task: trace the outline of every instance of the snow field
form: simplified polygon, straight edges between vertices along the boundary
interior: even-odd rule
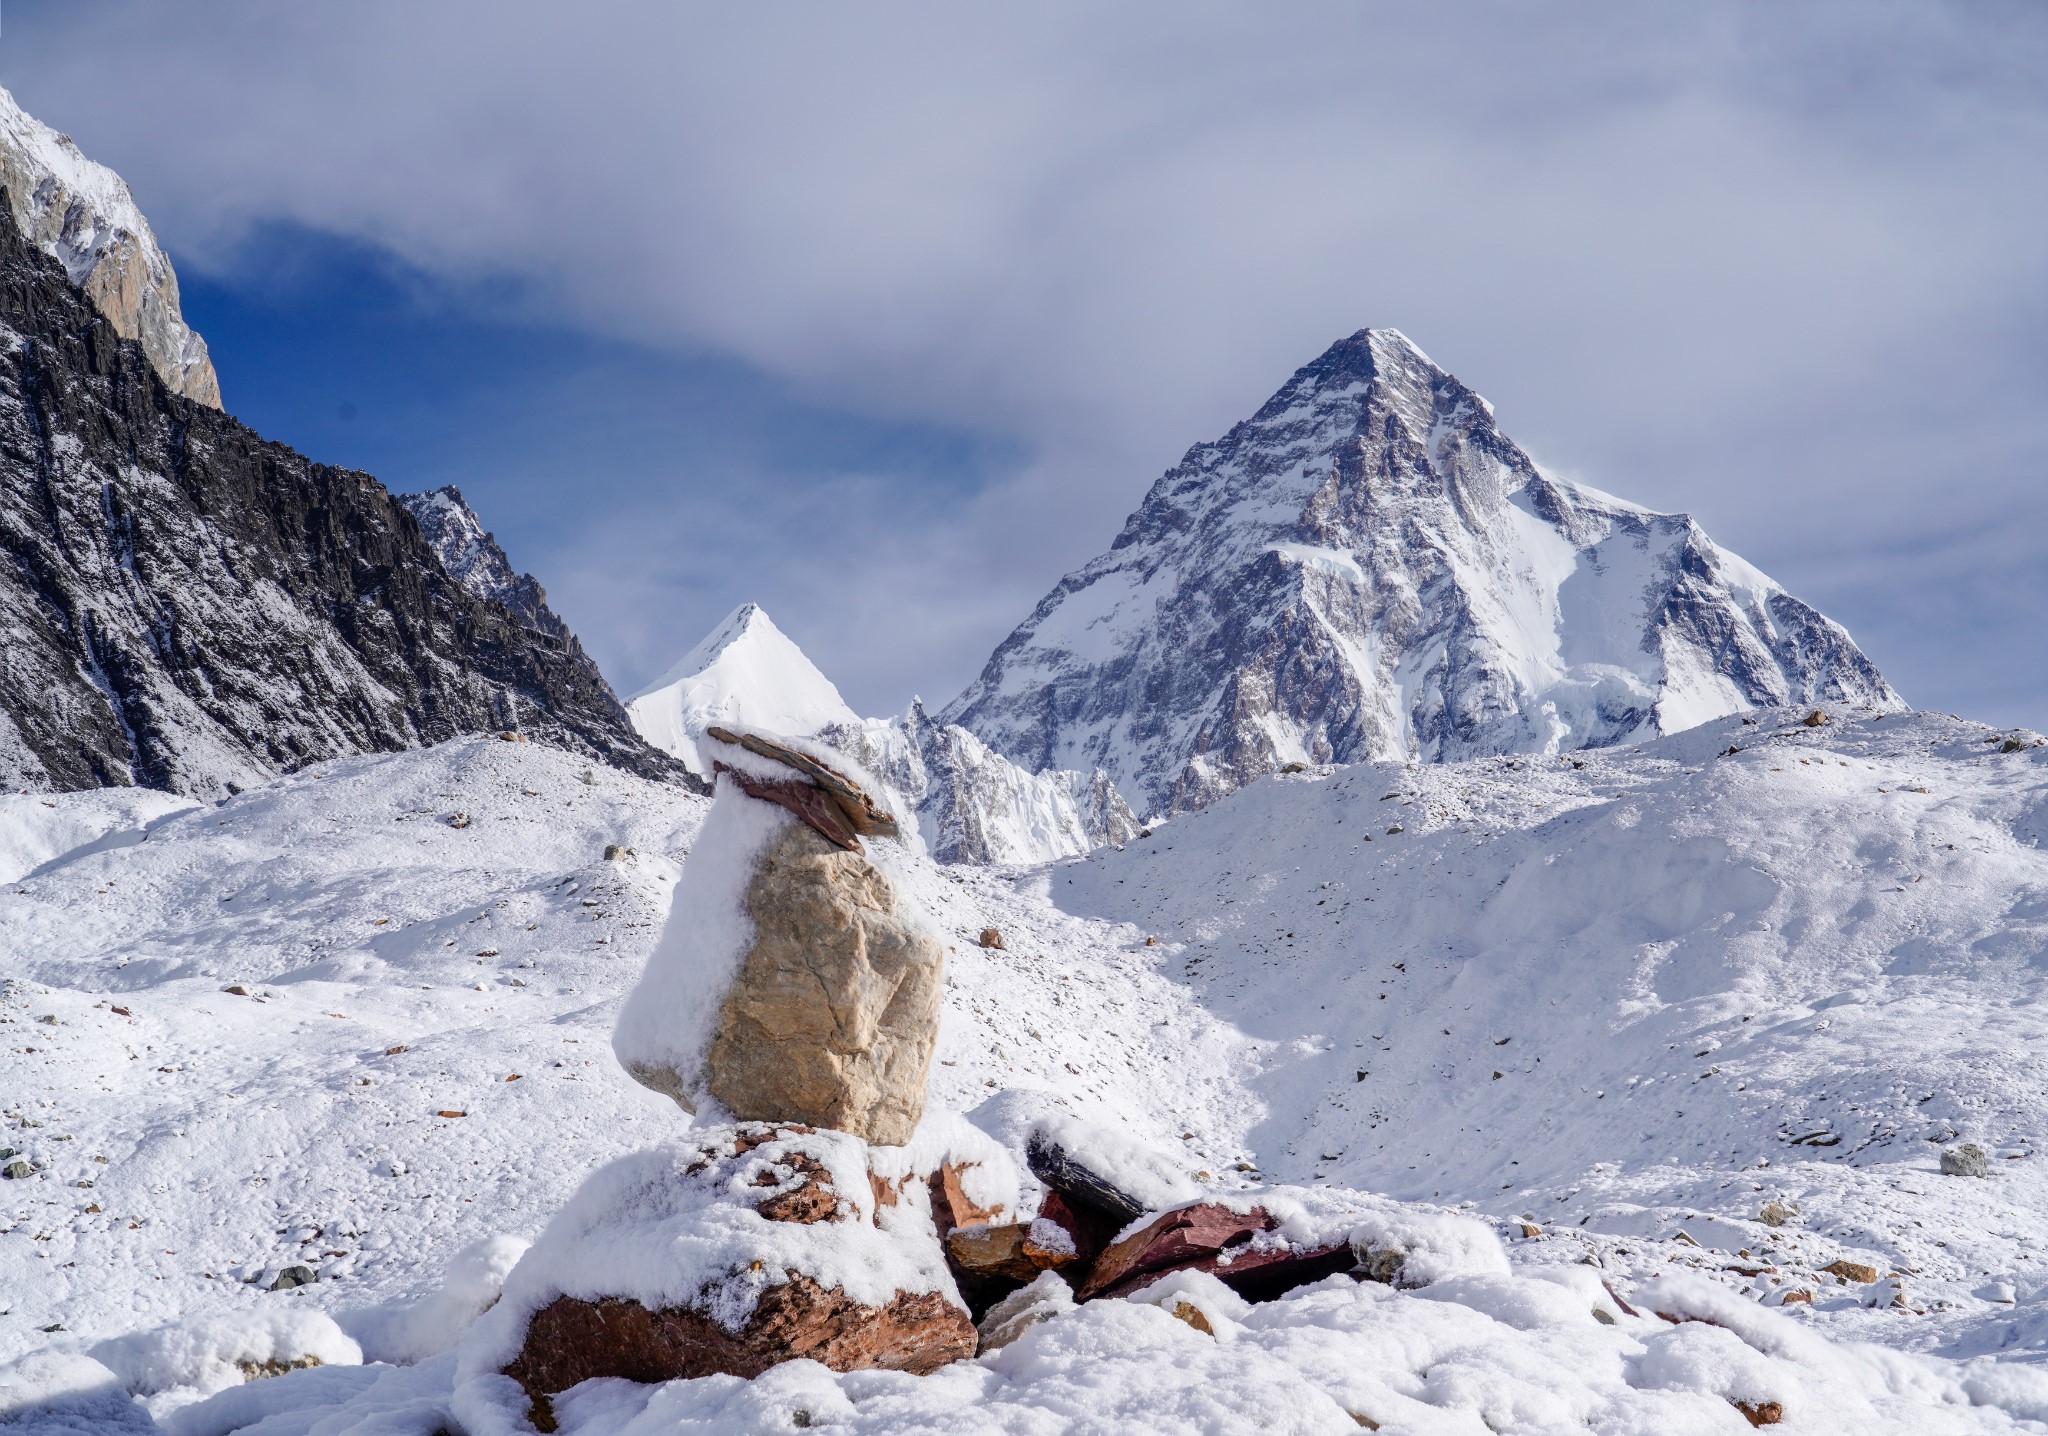
[[[1257,1043],[1262,1121],[1248,1135],[1273,1176],[1474,1205],[1515,1234],[1525,1217],[1542,1235],[1517,1245],[1521,1260],[1596,1261],[1621,1281],[1676,1264],[1712,1267],[1768,1300],[1811,1290],[1811,1317],[1891,1342],[1962,1352],[2000,1349],[2035,1320],[2028,1309],[2048,1293],[2038,1119],[2044,1080],[2043,954],[2048,954],[2048,748],[2006,753],[1989,729],[1928,714],[1836,721],[1810,729],[1781,711],[1615,752],[1407,768],[1377,764],[1267,780],[1128,846],[1059,871],[1050,892],[1072,912],[1144,923],[1168,938],[1176,970],[1208,1011]],[[1940,1146],[1977,1140],[1994,1153],[1990,1182],[1939,1176]],[[1901,1277],[1902,1288],[1845,1283],[1816,1269],[1846,1258]],[[1798,1207],[1796,1223],[1776,1229],[1756,1220],[1771,1200]]]
[[[2048,1390],[2031,1362],[1928,1358],[2041,1349],[2043,1206],[2031,1139],[2039,1085],[2038,968],[2048,930],[2044,750],[2005,751],[1983,728],[1926,715],[1806,727],[1769,713],[1623,752],[1416,768],[1364,766],[1270,779],[1094,859],[1020,872],[894,864],[952,950],[933,1096],[1012,1148],[1045,1117],[1115,1126],[1234,1202],[1257,1176],[1300,1184],[1308,1208],[1354,1188],[1466,1209],[1479,1223],[1414,1292],[1332,1281],[1248,1311],[1193,1289],[1214,1337],[1175,1319],[1169,1301],[1093,1303],[1032,1329],[1010,1347],[923,1379],[792,1364],[754,1382],[592,1383],[557,1403],[568,1432],[787,1430],[797,1420],[842,1431],[1332,1431],[1368,1418],[1387,1431],[1746,1431],[1732,1400],[1780,1401],[1786,1430],[2044,1430]],[[620,1000],[649,955],[706,802],[533,745],[470,739],[423,752],[327,763],[1,887],[0,1136],[39,1168],[0,1192],[0,1413],[76,1431],[434,1432],[450,1418],[457,1334],[592,1170],[677,1137],[683,1114],[625,1078],[605,1046]],[[329,1365],[209,1393],[228,1343],[192,1339],[284,1313],[322,1317],[376,1365]],[[1939,1177],[1938,1146],[1971,1138],[1993,1150],[1993,1181]],[[58,852],[134,821],[66,815]],[[93,1356],[112,1337],[151,1357],[147,1378]],[[1629,1299],[1720,1325],[1629,1317],[1599,1281]],[[296,1291],[264,1291],[279,1267],[305,1262],[323,1278]],[[1844,1256],[1879,1268],[1869,1287],[1819,1272]],[[1756,1220],[1769,1200],[1798,1206],[1786,1227]],[[1383,1202],[1389,1221],[1443,1219]]]

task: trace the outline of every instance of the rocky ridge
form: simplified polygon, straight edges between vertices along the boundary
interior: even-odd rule
[[[323,758],[427,744],[468,732],[512,729],[651,776],[674,776],[675,764],[637,739],[611,691],[575,643],[539,630],[449,576],[413,516],[370,475],[314,463],[166,384],[141,343],[124,338],[60,265],[14,223],[12,201],[0,221],[0,627],[11,639],[0,673],[0,781],[40,790],[135,784],[213,797]]]
[[[1606,746],[1677,731],[1750,707],[1826,701],[1894,711],[1902,702],[1844,630],[1708,538],[1689,516],[1659,514],[1546,474],[1497,428],[1491,406],[1394,330],[1360,330],[1299,371],[1250,419],[1189,454],[1157,481],[1107,553],[1064,578],[995,652],[977,681],[941,713],[1029,771],[1100,768],[1145,811],[1189,811],[1290,762],[1439,761]]]
[[[220,408],[220,391],[205,341],[183,321],[176,274],[123,180],[113,171],[86,158],[71,139],[27,115],[4,89],[0,89],[0,180],[15,227],[39,249],[56,259],[121,337],[138,342],[161,380],[174,392],[197,403]]]
[[[396,500],[410,512],[449,576],[477,597],[502,605],[522,626],[581,651],[581,646],[567,625],[548,605],[546,591],[532,575],[515,570],[494,535],[488,531],[456,486],[450,485],[426,493],[395,495]]]

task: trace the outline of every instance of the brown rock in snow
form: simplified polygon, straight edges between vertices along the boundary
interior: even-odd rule
[[[983,928],[979,936],[979,944],[983,949],[1005,950],[1005,944],[1000,930],[993,927]]]
[[[982,1225],[997,1221],[1004,1213],[1002,1206],[986,1207],[978,1205],[964,1190],[966,1175],[976,1164],[959,1162],[945,1162],[929,1178],[931,1206],[935,1229],[942,1238],[955,1228]]]
[[[956,1274],[972,1279],[1000,1278],[1020,1282],[1032,1280],[1041,1269],[1024,1254],[1029,1224],[1005,1224],[998,1226],[979,1225],[956,1228],[945,1237],[948,1259]]]
[[[768,1227],[732,1213],[746,1207],[766,1223],[844,1228],[849,1239],[878,1240],[865,1207],[835,1190],[830,1163],[845,1172],[846,1135],[795,1125],[751,1124],[707,1132],[694,1155],[683,1155],[656,1188],[620,1198],[637,1208],[652,1200],[675,1200],[681,1210],[719,1215],[677,1230],[727,1244],[707,1287],[689,1302],[657,1309],[631,1297],[555,1296],[530,1317],[518,1354],[504,1370],[527,1392],[538,1429],[554,1430],[551,1398],[584,1380],[609,1376],[650,1383],[722,1373],[750,1378],[783,1361],[811,1358],[838,1372],[872,1368],[922,1374],[975,1353],[978,1337],[972,1319],[948,1290],[897,1291],[880,1305],[865,1303],[801,1270],[783,1268],[781,1281],[761,1286],[760,1268],[788,1246]],[[931,1241],[907,1229],[884,1227],[888,1242]],[[734,1293],[751,1291],[743,1320],[732,1317]]]
[[[938,1293],[901,1293],[881,1309],[862,1306],[835,1289],[825,1289],[805,1275],[764,1291],[747,1323],[736,1333],[705,1314],[687,1308],[654,1311],[633,1300],[559,1298],[533,1316],[520,1354],[506,1370],[534,1400],[535,1425],[541,1429],[548,1398],[592,1377],[619,1377],[647,1384],[723,1373],[751,1378],[784,1360],[813,1359],[833,1370],[882,1369],[924,1374],[975,1354],[978,1336],[968,1314]]]

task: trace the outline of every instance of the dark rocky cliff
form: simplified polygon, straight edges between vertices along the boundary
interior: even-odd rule
[[[0,204],[0,780],[15,788],[64,789],[135,783],[204,796],[218,795],[322,758],[419,746],[469,732],[510,729],[653,777],[677,777],[677,766],[636,736],[611,690],[571,636],[526,626],[500,602],[473,592],[448,574],[412,514],[368,474],[318,464],[165,387],[139,346],[121,338],[54,261],[28,244]]]

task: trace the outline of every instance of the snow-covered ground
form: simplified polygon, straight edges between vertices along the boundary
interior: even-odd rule
[[[1779,711],[1718,723],[1634,749],[1438,766],[1369,765],[1275,778],[1053,877],[1052,892],[1067,910],[1143,923],[1169,938],[1175,973],[1209,1011],[1262,1045],[1251,1144],[1273,1176],[1459,1203],[1542,1227],[1525,1260],[1596,1260],[1619,1278],[1679,1264],[1717,1269],[1771,1301],[1788,1288],[1814,1291],[1812,1317],[1870,1339],[1958,1352],[2037,1344],[2048,1292],[2048,1187],[2041,1106],[2048,1064],[2048,748],[1939,715],[1891,715],[1808,727]],[[1941,1145],[1977,1141],[1992,1155],[1991,1181],[1940,1176]],[[1850,1288],[1813,1270],[1844,1258],[1903,1275],[1901,1287]],[[1801,1219],[1775,1230],[1754,1220],[1769,1201],[1797,1204]]]
[[[2044,1073],[2040,969],[2048,952],[2048,752],[1954,719],[1900,714],[1806,726],[1773,712],[1622,751],[1423,767],[1357,766],[1268,779],[1114,852],[1023,873],[912,863],[906,885],[953,944],[933,1098],[1008,1141],[1052,1108],[1124,1127],[1226,1188],[1261,1180],[1354,1188],[1465,1211],[1506,1242],[1509,1274],[1481,1261],[1413,1293],[1341,1283],[1216,1320],[1212,1338],[1140,1303],[1095,1303],[997,1353],[926,1379],[795,1366],[756,1381],[597,1389],[560,1405],[569,1431],[743,1431],[807,1424],[843,1430],[1334,1430],[1353,1412],[1392,1430],[1748,1430],[1731,1400],[1781,1400],[1788,1430],[2014,1429],[2013,1418],[2048,1419],[2048,1373],[2040,1372],[2048,1206],[2035,1140]],[[489,1237],[531,1238],[597,1164],[676,1135],[683,1115],[619,1071],[607,1041],[618,1002],[650,950],[706,802],[536,745],[479,739],[321,765],[212,806],[131,810],[92,794],[8,800],[0,840],[19,876],[0,889],[0,1138],[38,1168],[0,1186],[1,1391],[16,1423],[147,1429],[144,1408],[59,1399],[112,1373],[179,1429],[417,1431],[446,1426],[453,1356],[400,1367],[336,1363],[424,1356],[447,1342],[518,1247]],[[297,1339],[332,1363],[173,1408],[240,1375],[219,1352],[271,1343],[285,1311],[339,1319]],[[1720,1326],[1629,1318],[1598,1284],[1713,1317]],[[1969,1139],[1992,1151],[1991,1180],[1939,1176],[1938,1147]],[[1844,1257],[1887,1279],[1848,1286],[1817,1270]],[[462,1294],[419,1309],[466,1248]],[[300,1263],[322,1279],[273,1293],[269,1278]],[[1787,1227],[1755,1220],[1771,1200],[1800,1208]]]

